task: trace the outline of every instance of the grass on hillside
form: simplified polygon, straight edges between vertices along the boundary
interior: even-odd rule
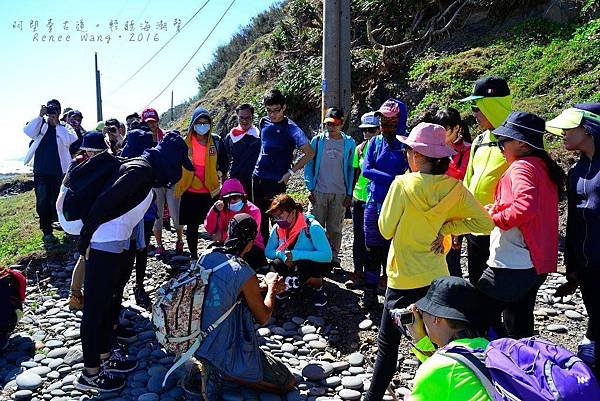
[[[55,231],[55,234],[60,241],[58,245],[45,249],[35,207],[35,191],[28,191],[17,195],[0,198],[0,265],[8,265],[29,259],[33,256],[51,258],[60,256],[66,252],[70,244],[63,232]]]

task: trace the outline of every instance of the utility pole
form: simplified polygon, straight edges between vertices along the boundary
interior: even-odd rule
[[[171,122],[174,121],[174,114],[173,97],[173,89],[171,92],[171,110],[170,108],[171,114]]]
[[[103,121],[102,104],[101,88],[100,79],[100,72],[98,69],[98,61],[97,54],[95,51],[95,68],[96,88],[96,92],[97,114],[97,121]]]
[[[351,105],[350,78],[351,71],[350,62],[350,0],[323,0],[323,40],[322,53],[323,57],[322,66],[322,117],[324,117],[325,110],[330,107],[340,107],[346,116],[345,121],[347,125]]]

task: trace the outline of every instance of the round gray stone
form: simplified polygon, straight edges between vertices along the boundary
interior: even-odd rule
[[[314,340],[318,340],[320,338],[317,334],[313,333],[311,333],[303,336],[302,341],[304,341],[306,343]]]
[[[363,386],[363,381],[360,377],[354,376],[349,376],[342,378],[341,383],[344,388],[356,390],[362,390]]]
[[[373,321],[369,319],[366,319],[359,323],[359,326],[358,326],[360,330],[366,330],[370,328],[373,324]]]
[[[343,389],[337,394],[344,400],[348,400],[352,401],[355,400],[359,400],[362,394],[358,391],[350,389]]]
[[[314,341],[310,341],[308,345],[309,345],[310,348],[318,350],[324,350],[327,348],[327,344],[321,341],[315,340]]]
[[[265,327],[262,327],[257,330],[258,335],[264,337],[269,336],[271,333],[270,329]]]
[[[311,363],[305,366],[302,371],[302,376],[308,379],[308,380],[317,381],[323,380],[331,375],[333,371],[333,367],[331,363],[327,362],[322,362],[318,363]]]
[[[314,326],[308,325],[307,326],[303,326],[298,329],[298,333],[303,336],[309,334],[316,333],[316,329]],[[304,341],[306,341],[305,339]]]
[[[567,318],[574,320],[581,320],[584,318],[583,315],[576,311],[572,310],[566,310],[565,313],[564,313]]]
[[[39,366],[27,370],[26,372],[32,373],[41,376],[39,377],[44,377],[52,370],[50,367],[46,366]]]
[[[350,354],[347,359],[351,366],[362,366],[364,362],[364,355],[358,352],[357,352]]]
[[[559,333],[566,333],[569,331],[568,330],[567,326],[560,324],[550,324],[545,328],[549,331]]]
[[[364,368],[359,366],[353,366],[348,369],[348,370],[352,375],[356,375],[361,374],[365,372]]]
[[[349,368],[350,365],[349,362],[343,361],[335,361],[337,362],[333,362],[332,365],[334,368],[335,372],[340,372],[345,370]]]
[[[15,392],[13,396],[14,396],[14,399],[18,401],[25,400],[29,400],[33,396],[33,392],[30,390],[20,390],[16,392]]]
[[[259,400],[262,401],[281,401],[281,397],[278,395],[271,393],[260,393],[259,396]]]
[[[332,388],[334,388],[338,386],[342,383],[342,379],[340,377],[336,376],[330,376],[322,381],[321,383],[326,386]]]
[[[28,390],[34,390],[38,388],[42,383],[42,379],[40,375],[33,373],[29,371],[25,371],[16,377],[16,383],[19,389]]]
[[[291,318],[292,322],[296,324],[297,325],[302,325],[304,323],[304,319],[301,317],[295,316]]]
[[[321,396],[326,394],[327,392],[327,388],[321,387],[314,387],[308,390],[308,396]]]
[[[285,343],[281,345],[281,351],[284,352],[288,352],[292,353],[296,351],[296,347],[293,345],[289,343]]]
[[[50,351],[47,355],[48,358],[59,358],[65,356],[69,351],[69,349],[65,347],[60,347]]]

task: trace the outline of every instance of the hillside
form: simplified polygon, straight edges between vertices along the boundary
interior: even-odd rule
[[[510,13],[500,16],[488,11],[476,10],[462,17],[461,26],[451,32],[437,37],[428,44],[413,47],[410,54],[396,54],[383,50],[379,42],[368,36],[367,22],[379,21],[372,33],[378,33],[381,41],[392,42],[402,40],[396,33],[403,23],[399,9],[390,3],[409,4],[406,0],[391,2],[376,0],[357,0],[352,2],[352,102],[351,126],[355,126],[361,114],[376,107],[389,96],[399,97],[408,104],[412,124],[429,108],[444,106],[456,106],[470,119],[467,107],[456,102],[470,92],[473,81],[483,74],[497,74],[507,77],[515,98],[515,107],[548,117],[572,103],[587,100],[600,101],[600,24],[597,3],[593,1],[571,2],[520,1],[513,4]],[[257,117],[263,114],[261,99],[266,88],[277,86],[289,97],[290,116],[309,132],[319,129],[319,119],[321,75],[321,2],[317,0],[289,0],[283,8],[284,18],[269,20],[273,25],[271,30],[250,43],[216,86],[208,91],[201,87],[204,96],[191,102],[173,126],[188,127],[191,111],[199,103],[214,113],[218,132],[224,134],[235,122],[234,107],[241,102],[249,102],[258,107]],[[223,65],[217,54],[213,63]],[[491,3],[508,3],[495,0]]]

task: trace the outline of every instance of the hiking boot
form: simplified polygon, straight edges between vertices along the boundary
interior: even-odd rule
[[[118,325],[115,331],[114,332],[115,338],[120,341],[127,343],[131,343],[134,342],[137,338],[137,334],[131,330],[126,328],[119,325]]]
[[[144,289],[145,288],[139,287],[135,287],[134,290],[134,294],[135,300],[137,305],[147,310],[151,310],[152,306],[152,303],[150,298]]]
[[[323,307],[328,304],[326,303],[328,302],[327,295],[324,289],[322,287],[314,290],[313,299],[313,305],[316,307]]]
[[[361,301],[361,306],[364,308],[372,308],[378,305],[379,303],[377,292],[377,288],[365,288],[363,294]]]
[[[112,373],[128,373],[134,371],[138,366],[137,361],[128,360],[126,356],[118,350],[113,350],[113,351],[108,359],[102,362],[102,365],[105,370]]]
[[[85,370],[80,374],[79,378],[75,381],[74,386],[76,389],[85,391],[92,390],[96,390],[102,392],[111,392],[119,390],[125,386],[125,379],[116,376],[102,368],[101,368],[97,375],[89,375]]]
[[[163,246],[157,246],[155,250],[155,257],[157,258],[161,258],[164,254],[165,251]]]
[[[183,241],[178,240],[176,243],[175,251],[176,255],[183,255],[184,245]]]
[[[72,310],[83,310],[84,300],[84,295],[80,294],[71,293],[69,301],[69,308]]]

